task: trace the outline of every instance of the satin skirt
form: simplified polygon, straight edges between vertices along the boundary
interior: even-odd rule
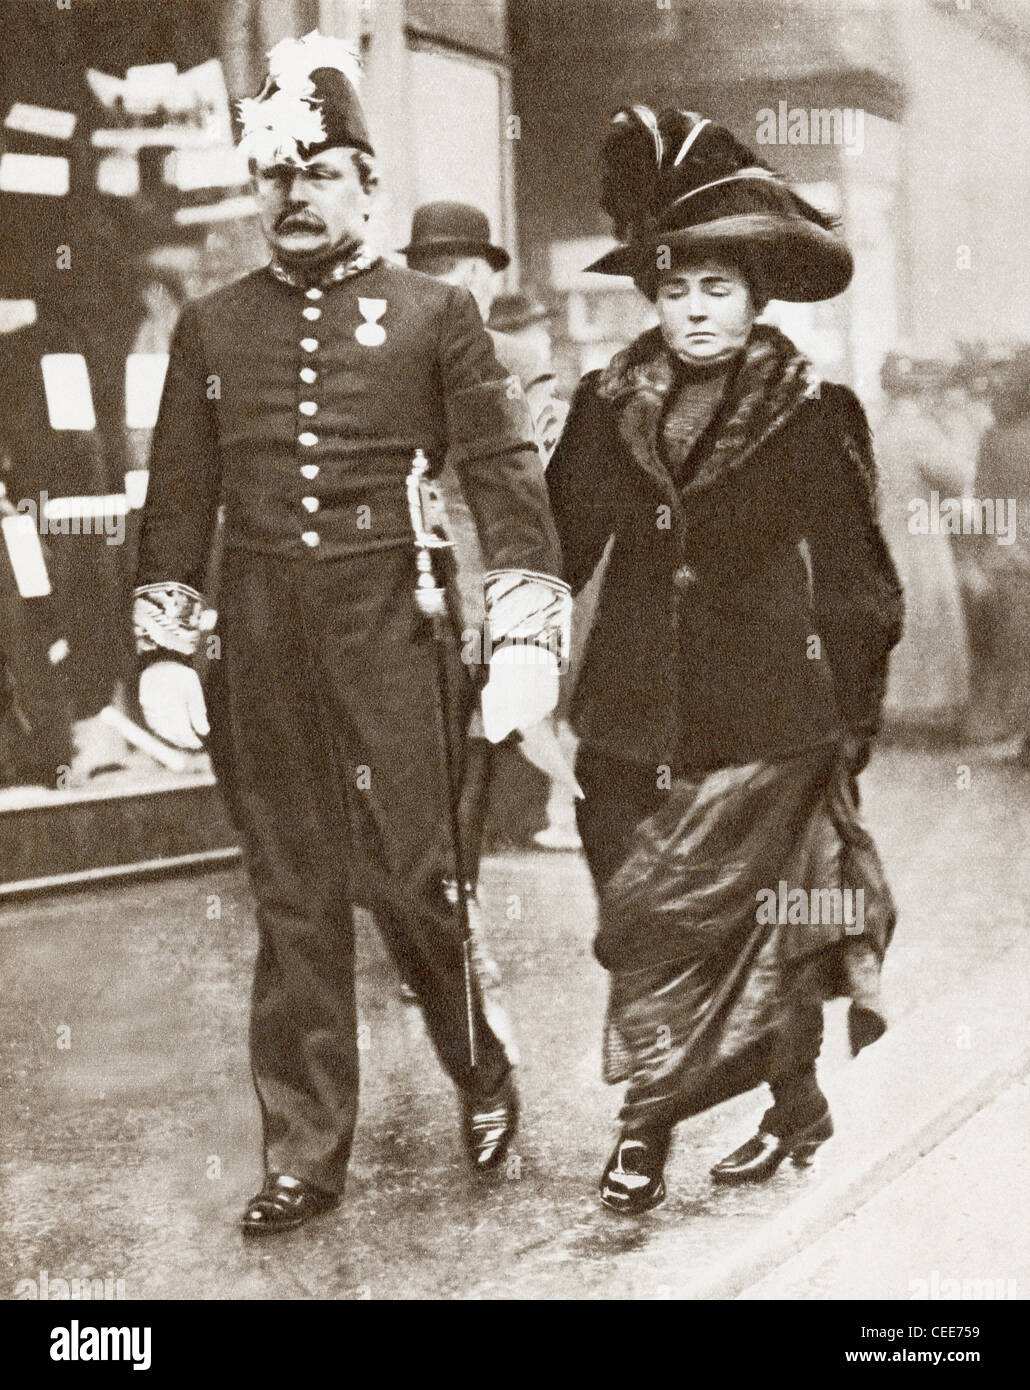
[[[896,911],[874,844],[859,819],[854,783],[838,744],[826,743],[790,758],[722,769],[696,780],[676,780],[656,810],[637,822],[617,869],[599,886],[600,922],[594,953],[611,975],[603,1054],[607,1082],[629,1081],[621,1117],[623,1124],[674,1123],[764,1082],[795,1072],[798,1046],[824,999],[850,997],[849,1030],[853,1053],[876,1039],[887,1028],[878,988],[880,968],[895,925]]]

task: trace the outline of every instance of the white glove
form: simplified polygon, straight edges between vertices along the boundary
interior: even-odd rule
[[[201,749],[201,739],[210,732],[200,679],[193,668],[177,660],[155,661],[143,670],[139,684],[139,702],[146,721],[152,731],[166,741],[181,748]]]
[[[559,665],[555,653],[546,648],[524,643],[517,643],[494,650],[490,661],[488,679],[480,698],[485,737],[491,742],[498,743],[516,729],[525,731],[553,712],[557,705],[559,693]]]

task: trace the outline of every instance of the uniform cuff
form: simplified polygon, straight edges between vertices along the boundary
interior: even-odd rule
[[[491,651],[506,642],[547,648],[557,658],[559,670],[567,669],[570,640],[572,605],[570,585],[553,575],[525,569],[487,571],[484,585],[487,628]]]
[[[203,596],[187,585],[172,581],[141,586],[134,591],[133,624],[138,656],[151,659],[190,659],[198,648],[201,636],[201,617],[204,607]]]

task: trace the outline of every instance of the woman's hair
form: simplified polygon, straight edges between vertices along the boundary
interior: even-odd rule
[[[772,297],[766,288],[760,257],[751,248],[735,243],[731,245],[715,245],[710,252],[711,257],[733,265],[738,269],[748,285],[756,318],[764,310]],[[650,267],[640,270],[634,278],[635,285],[653,304],[656,300],[663,271]],[[684,265],[702,258],[707,254],[695,247],[673,250],[670,270],[681,269]]]

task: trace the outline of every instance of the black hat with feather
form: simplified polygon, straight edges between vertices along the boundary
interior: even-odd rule
[[[644,105],[623,107],[612,118],[602,152],[602,208],[613,220],[615,234],[623,243],[586,268],[593,272],[632,277],[644,293],[654,296],[663,248],[668,248],[670,266],[692,252],[737,254],[758,277],[765,297],[796,301],[814,301],[832,298],[848,287],[853,271],[852,255],[835,230],[835,221],[812,206],[725,128],[693,112],[671,109],[658,114]]]
[[[240,145],[251,158],[263,164],[310,159],[332,147],[351,147],[372,156],[374,152],[359,95],[361,68],[358,50],[341,39],[314,31],[299,39],[285,38],[269,50],[269,73],[257,98],[243,98],[238,104],[242,130]]]

